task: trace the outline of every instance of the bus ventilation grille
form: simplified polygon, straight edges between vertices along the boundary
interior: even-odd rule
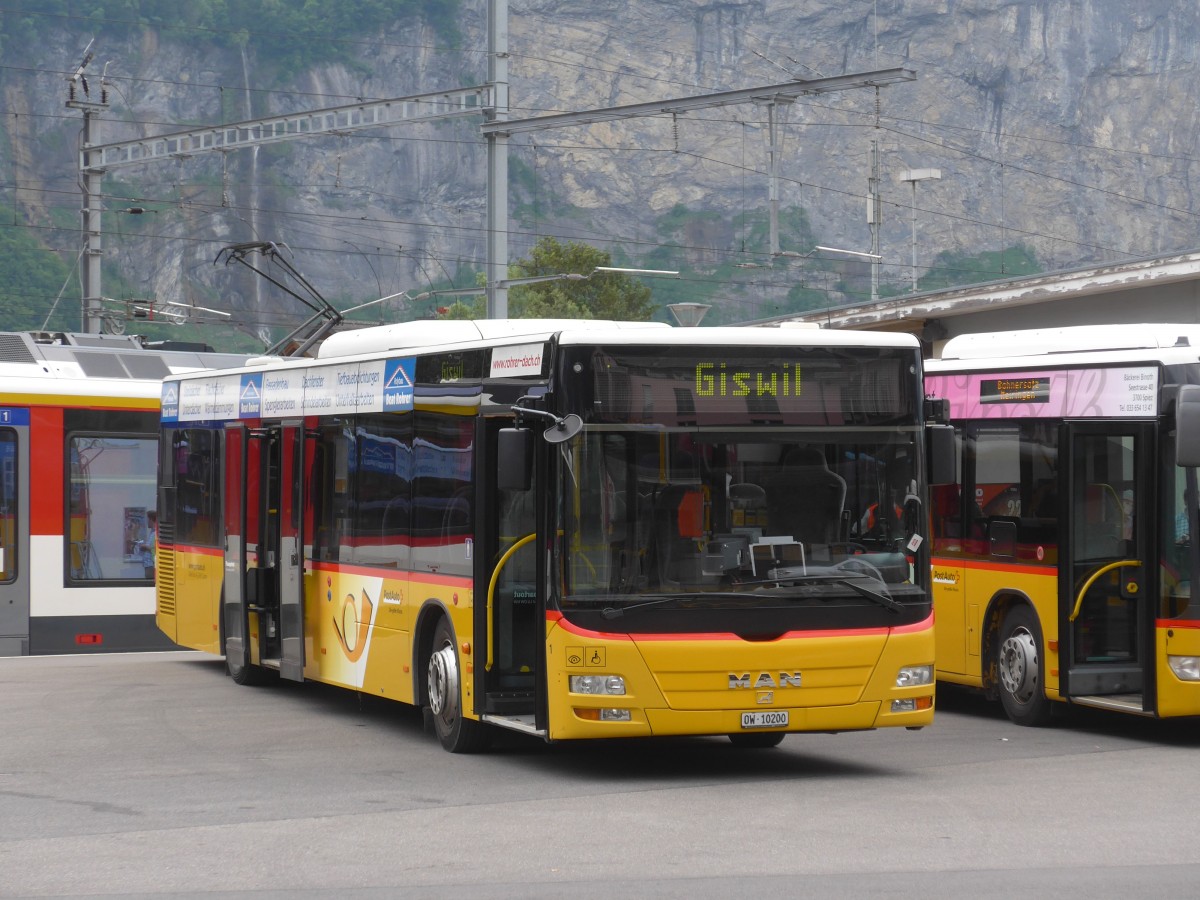
[[[173,534],[167,534],[167,530],[160,524],[157,539],[159,547],[155,560],[156,566],[156,573],[157,608],[159,613],[163,615],[174,616],[176,611],[176,599],[175,556],[173,552],[163,552],[162,545],[173,546],[174,542]]]

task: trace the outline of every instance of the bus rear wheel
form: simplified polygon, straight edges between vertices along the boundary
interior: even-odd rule
[[[1003,621],[1000,644],[997,653],[997,665],[1000,699],[1007,715],[1016,725],[1037,726],[1046,724],[1051,718],[1051,701],[1046,697],[1044,687],[1044,658],[1040,627],[1032,610],[1025,606],[1016,606],[1007,613]]]
[[[471,753],[486,749],[490,741],[490,733],[482,723],[464,717],[461,708],[461,675],[452,629],[443,618],[436,627],[427,672],[426,692],[434,730],[444,749],[457,753]]]

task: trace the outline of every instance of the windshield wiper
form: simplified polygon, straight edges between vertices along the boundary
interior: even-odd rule
[[[610,620],[623,616],[627,611],[642,608],[659,605],[670,602],[676,599],[674,596],[664,596],[620,607],[615,607],[611,606],[603,608],[600,612],[603,617]]]
[[[905,609],[904,605],[883,594],[870,589],[846,579],[839,579],[835,582],[849,588],[895,613],[902,613]]]

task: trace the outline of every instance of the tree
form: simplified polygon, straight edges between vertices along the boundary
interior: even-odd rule
[[[938,254],[929,272],[918,280],[920,291],[942,290],[957,286],[1036,274],[1042,271],[1033,249],[1024,244],[1016,244],[999,251],[983,251],[974,255],[963,252],[945,251]]]
[[[511,287],[509,294],[509,311],[512,318],[535,318],[608,319],[642,321],[649,320],[654,310],[651,289],[633,277],[622,273],[595,273],[596,268],[611,266],[611,255],[586,244],[574,242],[561,243],[552,237],[544,237],[534,246],[528,258],[519,260],[510,266],[510,279],[565,274],[578,274],[586,277],[580,280],[557,280]]]

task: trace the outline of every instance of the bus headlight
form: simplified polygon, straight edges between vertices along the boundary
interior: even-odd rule
[[[622,676],[614,675],[572,675],[569,679],[569,689],[571,693],[594,695],[622,695],[626,693],[624,680]]]
[[[899,671],[896,680],[896,687],[912,687],[931,684],[933,680],[933,665],[928,665],[902,667]]]
[[[1168,655],[1167,660],[1172,671],[1178,678],[1184,681],[1200,681],[1200,656],[1176,656]]]

